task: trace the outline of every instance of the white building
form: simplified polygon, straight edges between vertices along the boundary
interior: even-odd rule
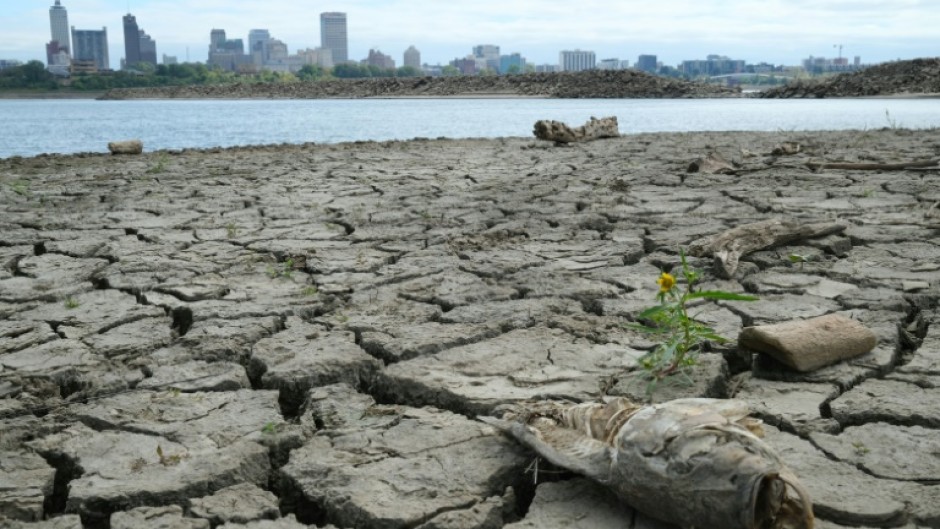
[[[407,67],[412,67],[420,70],[421,65],[420,52],[412,45],[404,52],[404,56],[403,65]]]
[[[562,72],[574,72],[595,69],[596,61],[595,53],[591,51],[584,51],[576,49],[572,51],[568,50],[561,51],[559,57],[559,65]]]
[[[68,17],[66,8],[62,6],[60,0],[55,0],[55,5],[50,8],[51,39],[58,42],[59,46],[68,50],[69,53],[73,53],[70,41],[70,28],[68,22]]]

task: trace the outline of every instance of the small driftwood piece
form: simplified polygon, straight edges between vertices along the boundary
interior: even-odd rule
[[[931,160],[924,160],[895,163],[853,163],[831,162],[807,162],[805,166],[814,171],[825,169],[860,170],[882,170],[887,171],[934,167],[940,165],[940,159],[935,159]]]
[[[613,116],[598,119],[593,117],[581,127],[571,127],[561,122],[549,120],[541,120],[536,122],[534,128],[534,134],[538,139],[560,143],[567,143],[582,142],[604,138],[615,138],[620,136],[617,118]]]
[[[141,154],[143,150],[143,143],[139,140],[127,140],[129,141],[108,142],[108,149],[112,155],[134,155]]]
[[[706,156],[698,159],[692,162],[687,169],[687,173],[722,174],[736,174],[736,169],[733,164],[729,162],[718,153],[710,153]]]
[[[724,278],[732,278],[737,269],[739,260],[742,256],[764,249],[771,248],[799,240],[821,237],[844,231],[848,226],[838,223],[814,223],[808,224],[786,219],[770,219],[765,221],[739,226],[730,230],[695,241],[688,248],[689,255],[700,257],[713,256],[715,261],[716,269]]]
[[[743,328],[739,336],[738,343],[739,347],[769,355],[784,365],[801,372],[808,372],[867,353],[877,345],[877,338],[875,334],[859,322],[837,314],[830,314],[816,318],[792,321],[777,324]]]
[[[783,142],[772,149],[771,155],[776,156],[792,155],[797,154],[802,151],[802,145],[797,142]]]
[[[554,464],[586,476],[611,489],[628,505],[654,518],[683,527],[735,529],[812,529],[814,524],[811,500],[807,491],[774,450],[760,439],[763,433],[759,420],[749,417],[748,404],[739,400],[707,399],[681,399],[649,406],[636,403],[624,398],[610,398],[606,402],[577,404],[548,401],[521,406],[498,419],[489,416],[479,418],[508,434]]]

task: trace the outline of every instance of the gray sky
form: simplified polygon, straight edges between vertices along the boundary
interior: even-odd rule
[[[647,1],[475,0],[471,2],[432,0],[353,0],[328,3],[299,0],[129,0],[62,0],[69,13],[69,23],[80,29],[108,28],[112,67],[117,67],[123,54],[122,15],[130,8],[140,26],[157,41],[157,51],[186,60],[206,61],[210,29],[224,28],[230,38],[246,38],[250,29],[263,28],[295,50],[319,45],[319,12],[340,10],[348,14],[350,58],[363,59],[371,48],[378,48],[401,64],[403,50],[414,44],[422,53],[422,62],[435,64],[466,56],[476,44],[497,44],[503,53],[520,52],[531,64],[557,63],[559,50],[576,49],[595,51],[598,60],[615,57],[635,62],[638,54],[655,54],[668,66],[689,59],[701,59],[712,53],[753,62],[795,65],[808,56],[837,57],[841,43],[843,56],[859,56],[866,63],[940,55],[940,1],[934,0],[667,0]],[[4,0],[3,15],[0,19],[0,59],[45,60],[44,45],[50,38],[48,9],[53,0]]]

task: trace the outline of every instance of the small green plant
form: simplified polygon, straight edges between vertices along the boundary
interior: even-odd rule
[[[29,190],[30,182],[27,180],[18,180],[10,183],[9,184],[10,189],[15,193],[21,196],[28,196],[30,193],[30,188]]]
[[[651,324],[636,326],[639,330],[664,337],[664,341],[640,359],[640,366],[646,371],[650,382],[647,391],[651,393],[657,383],[670,376],[684,371],[695,365],[697,356],[708,341],[724,343],[727,339],[717,334],[715,330],[696,320],[689,313],[691,303],[700,299],[711,300],[754,301],[757,297],[715,290],[711,291],[696,291],[695,287],[701,278],[700,273],[689,266],[685,253],[680,248],[681,274],[685,281],[684,287],[680,287],[675,276],[664,271],[657,280],[659,291],[657,295],[658,305],[645,310],[638,315],[639,320],[649,322]]]
[[[230,222],[225,226],[228,239],[235,238],[238,234],[238,227],[234,222]]]
[[[858,441],[852,443],[852,445],[858,455],[864,455],[869,454],[870,450],[863,442]]]
[[[291,280],[294,266],[294,262],[293,258],[289,258],[277,267],[273,266],[269,266],[267,270],[268,275],[273,279],[281,278],[290,279]]]
[[[169,159],[168,154],[164,153],[159,156],[155,165],[149,168],[146,172],[148,174],[157,174],[166,172],[166,165]]]
[[[863,191],[862,196],[865,198],[870,198],[875,196],[876,194],[875,190],[868,188]]]
[[[316,295],[317,295],[318,291],[317,286],[311,286],[313,285],[305,287],[302,291],[302,295],[305,297],[312,297]]]
[[[277,433],[279,428],[277,424],[273,422],[268,422],[262,428],[261,432],[266,435],[272,435]]]
[[[64,306],[68,309],[74,309],[78,308],[81,304],[77,299],[71,296],[67,296],[64,302]]]
[[[810,261],[810,257],[798,254],[790,254],[788,257],[791,263],[795,264],[799,263],[800,269],[802,272],[804,264]]]
[[[156,450],[159,460],[160,464],[167,466],[174,466],[178,465],[181,461],[183,457],[181,454],[166,455],[163,451],[162,447],[158,444]]]
[[[899,123],[893,118],[892,118],[888,109],[886,109],[885,112],[886,119],[888,123],[888,126],[893,130],[898,130],[900,127]]]

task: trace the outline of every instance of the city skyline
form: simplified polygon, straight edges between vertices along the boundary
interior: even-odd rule
[[[364,59],[372,48],[398,59],[411,44],[421,51],[423,63],[442,64],[469,54],[471,47],[483,43],[498,44],[505,54],[520,52],[531,64],[556,64],[561,50],[578,49],[594,51],[598,61],[612,57],[634,61],[640,54],[655,54],[666,65],[715,53],[754,62],[795,65],[808,56],[862,56],[866,63],[940,55],[940,40],[935,29],[940,22],[940,5],[922,0],[902,0],[886,5],[879,0],[780,1],[756,2],[749,1],[699,2],[691,0],[660,0],[653,9],[639,2],[616,3],[584,0],[575,13],[569,4],[554,0],[523,0],[507,4],[482,0],[466,6],[422,0],[377,1],[361,0],[306,6],[284,0],[270,0],[262,4],[237,0],[205,0],[192,7],[168,0],[112,0],[68,0],[62,3],[69,10],[69,24],[79,30],[107,28],[114,37],[109,42],[111,65],[116,70],[124,53],[121,24],[128,7],[159,45],[159,53],[178,57],[180,61],[191,61],[205,62],[206,36],[212,28],[225,28],[232,37],[246,39],[250,29],[266,28],[293,51],[320,46],[320,14],[333,10],[347,13],[350,60]],[[49,36],[49,9],[53,1],[36,0],[7,7],[0,23],[0,59],[43,60]]]

